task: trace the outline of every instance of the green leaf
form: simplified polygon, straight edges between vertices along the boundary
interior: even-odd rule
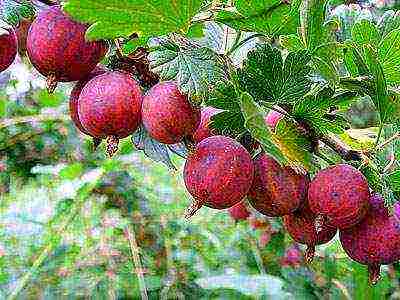
[[[148,133],[142,125],[132,136],[132,142],[137,149],[143,151],[146,156],[152,160],[156,162],[160,162],[167,166],[172,172],[177,170],[172,161],[170,157],[170,154],[168,150],[167,145],[160,143],[150,137]]]
[[[362,46],[368,44],[374,47],[378,45],[380,38],[379,33],[377,27],[373,23],[368,20],[363,19],[359,22],[355,23],[352,29],[352,38],[355,43],[359,46]]]
[[[366,178],[371,189],[372,189],[376,192],[382,193],[381,192],[383,191],[384,187],[383,187],[381,174],[380,174],[378,169],[374,165],[370,164],[366,164],[368,165],[363,165],[360,170],[364,175]]]
[[[353,47],[350,48],[351,52],[351,59],[353,60],[357,67],[358,71],[358,75],[363,76],[369,76],[370,74],[368,68],[364,59],[363,58],[363,57],[361,53],[363,51]]]
[[[212,119],[213,123],[213,127],[221,134],[235,137],[241,135],[246,131],[245,126],[245,121],[241,111],[241,108],[239,102],[239,98],[233,85],[231,82],[220,82],[217,83],[210,96],[206,101],[206,104],[213,107],[225,110],[225,111],[216,115]]]
[[[348,93],[346,97],[341,94],[334,96],[334,91],[329,88],[324,88],[316,95],[308,95],[294,106],[293,111],[293,116],[297,119],[305,121],[311,126],[316,133],[323,135],[331,133],[341,134],[348,125],[347,121],[339,116],[329,114],[330,110],[339,106],[342,102],[347,101],[349,97],[354,97],[355,93]]]
[[[302,51],[289,53],[284,61],[281,53],[277,48],[273,48],[268,44],[257,45],[256,49],[250,52],[246,61],[242,69],[238,71],[241,87],[252,95],[258,103],[292,103],[303,97],[311,89],[311,81],[309,77],[311,70],[309,63],[311,58],[308,52],[304,50]]]
[[[128,41],[123,44],[122,48],[125,55],[128,55],[134,52],[138,47],[143,46],[147,46],[147,40],[148,39],[139,37]]]
[[[390,88],[388,92],[389,94],[389,100],[392,104],[394,108],[393,110],[393,114],[392,116],[396,119],[393,121],[400,121],[400,90],[398,89]]]
[[[155,38],[150,40],[149,44],[151,52],[148,57],[150,62],[150,66],[153,72],[159,75],[161,80],[176,80],[182,91],[190,96],[192,100],[199,99],[208,95],[210,86],[213,86],[216,82],[227,78],[225,63],[222,57],[207,47],[202,47],[194,43],[179,35],[171,35],[170,38]]]
[[[344,61],[346,68],[350,75],[351,76],[356,77],[358,74],[359,76],[359,70],[358,66],[355,61],[355,59],[352,48],[345,48],[344,51]]]
[[[391,187],[393,191],[400,192],[400,170],[397,170],[393,172],[389,174],[388,173],[387,180]]]
[[[312,64],[316,70],[320,73],[321,76],[331,84],[331,86],[335,86],[335,85],[339,80],[339,75],[337,70],[332,60],[328,60],[322,56],[313,55],[312,60]]]
[[[325,21],[325,16],[326,10],[327,0],[303,0],[300,9],[300,34],[304,45],[306,45],[306,48],[312,51],[320,45],[325,43],[329,41],[329,33],[326,26],[324,25]]]
[[[41,107],[56,107],[60,105],[65,99],[65,94],[61,92],[57,91],[51,94],[50,95],[46,89],[42,89],[37,91],[36,91],[33,96],[34,99],[39,103]]]
[[[240,104],[241,110],[245,119],[245,126],[249,131],[253,137],[259,141],[262,145],[264,150],[269,154],[275,158],[280,164],[285,165],[287,164],[287,160],[278,147],[273,143],[272,138],[272,134],[266,124],[264,118],[264,114],[262,110],[254,101],[253,97],[249,93],[243,92],[240,98]]]
[[[298,26],[298,8],[301,0],[296,0],[289,4],[288,2],[280,0],[235,0],[235,6],[238,12],[224,11],[220,11],[215,19],[217,21],[227,25],[237,30],[264,33],[270,35],[274,35],[295,33]]]
[[[83,165],[80,163],[75,163],[65,167],[61,170],[59,174],[60,178],[64,179],[68,179],[70,180],[78,178],[83,172]]]
[[[312,64],[315,70],[327,81],[333,86],[339,81],[338,74],[336,66],[339,62],[337,49],[338,45],[334,37],[332,27],[333,23],[337,28],[337,24],[333,21],[326,23],[326,12],[327,0],[303,0],[300,9],[300,35],[302,42],[312,55]]]
[[[7,100],[1,96],[1,93],[0,95],[0,118],[2,118],[6,117],[7,111]]]
[[[285,48],[290,52],[298,51],[306,49],[305,48],[305,47],[302,42],[302,41],[297,34],[290,34],[292,35],[281,36],[280,39],[280,45]]]
[[[289,160],[291,165],[297,169],[304,169],[308,171],[313,170],[313,157],[311,153],[312,149],[311,143],[308,138],[303,135],[300,131],[298,125],[286,119],[281,119],[278,123],[275,129],[275,133],[273,136],[273,140],[280,150]]]
[[[381,121],[385,122],[389,121],[394,112],[394,105],[390,100],[388,96],[388,92],[385,77],[383,72],[383,68],[381,64],[378,59],[378,55],[370,45],[364,46],[364,50],[366,61],[370,71],[374,78],[373,94],[370,95],[380,116]]]
[[[396,11],[390,10],[391,11],[386,11],[380,20],[378,26],[380,33],[381,37],[383,38],[392,31],[400,28],[400,11]]]
[[[379,45],[379,59],[382,65],[383,71],[388,84],[398,85],[400,81],[400,28],[392,31],[383,39]]]
[[[25,0],[20,0],[18,1],[14,0],[2,0],[0,4],[0,18],[6,22],[14,26],[17,27],[22,19],[33,19],[35,15],[36,11],[31,1]]]
[[[98,0],[69,0],[64,6],[64,10],[74,18],[82,22],[93,24],[89,29],[86,36],[91,40],[104,39],[111,39],[119,37],[127,37],[134,33],[138,33],[140,37],[145,38],[164,35],[171,32],[187,33],[191,24],[191,19],[196,15],[202,4],[202,0],[182,0],[178,1],[168,0],[164,1],[154,0],[128,0],[120,1]]]
[[[203,37],[204,33],[204,23],[194,23],[189,29],[187,35],[190,38],[199,38]]]

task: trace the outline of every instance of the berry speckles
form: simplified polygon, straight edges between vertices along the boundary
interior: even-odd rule
[[[307,200],[303,207],[291,214],[283,217],[284,225],[290,236],[296,241],[300,243],[308,246],[307,250],[305,254],[305,258],[307,262],[311,262],[313,259],[315,250],[315,246],[329,242],[336,235],[337,229],[326,224],[323,224],[321,230],[318,232],[316,231],[315,224],[316,215],[310,209]]]
[[[370,282],[374,284],[379,280],[379,276],[380,265],[390,264],[400,259],[400,236],[399,221],[396,215],[396,211],[392,216],[384,205],[384,199],[378,194],[374,194],[370,200],[370,209],[364,219],[357,225],[344,230],[340,230],[340,240],[344,250],[352,259],[360,263],[368,266]]]
[[[205,139],[197,145],[195,151],[189,156],[184,169],[184,179],[186,187],[189,192],[195,199],[195,204],[187,215],[191,215],[203,205],[217,209],[223,209],[231,207],[241,201],[246,195],[251,185],[253,177],[254,169],[250,155],[244,147],[234,140],[230,138],[222,136],[214,136]],[[213,156],[213,163],[209,165],[210,157]]]
[[[107,43],[103,41],[89,42],[85,40],[85,33],[88,25],[79,23],[73,20],[65,13],[61,10],[60,6],[53,6],[39,13],[31,25],[27,38],[27,52],[31,62],[38,71],[47,78],[50,91],[54,89],[57,81],[64,82],[82,80],[88,77],[90,73],[104,56],[108,49]]]
[[[13,30],[8,30],[8,34],[4,34],[0,35],[0,72],[1,72],[7,69],[13,62],[16,56],[17,52],[17,39],[15,34]]]
[[[142,99],[141,91],[140,87],[134,79],[129,74],[118,71],[113,71],[97,76],[90,80],[84,87],[78,99],[78,112],[81,123],[86,131],[92,136],[100,139],[104,138],[108,138],[109,147],[107,152],[111,155],[116,151],[116,147],[118,143],[118,139],[124,138],[130,135],[138,128],[140,121],[140,114]]]
[[[294,212],[304,201],[307,195],[309,180],[307,176],[299,174],[289,167],[281,167],[278,162],[266,154],[260,153],[254,160],[255,173],[252,185],[248,195],[250,204],[257,210],[267,216],[282,216]]]
[[[200,122],[200,109],[192,107],[186,96],[179,91],[176,83],[168,81],[157,84],[147,93],[143,100],[142,113],[143,123],[150,136],[161,143],[168,144],[174,144],[182,141],[186,136],[190,136],[194,133]]]
[[[311,183],[308,194],[311,210],[324,218],[333,226],[340,228],[348,228],[358,223],[365,215],[368,209],[368,203],[370,195],[367,181],[361,172],[349,165],[341,164],[342,165],[333,166],[320,171]]]

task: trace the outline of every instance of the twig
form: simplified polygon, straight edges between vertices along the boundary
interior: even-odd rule
[[[138,247],[136,238],[135,233],[132,227],[133,226],[127,225],[124,230],[124,234],[128,239],[130,246],[132,256],[136,271],[137,276],[138,278],[140,291],[141,293],[141,297],[143,300],[147,300],[148,298],[147,292],[146,285],[143,273],[143,266],[142,266],[139,254],[139,247]]]
[[[341,157],[343,159],[347,161],[353,160],[357,161],[361,161],[363,160],[362,155],[362,153],[358,151],[347,149],[345,145],[340,141],[333,138],[329,136],[323,136],[319,138],[322,142],[331,148],[338,153]]]

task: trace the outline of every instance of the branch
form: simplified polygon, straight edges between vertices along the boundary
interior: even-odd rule
[[[345,145],[339,140],[331,137],[329,136],[323,136],[319,138],[322,142],[335,151],[341,156],[341,158],[347,161],[354,160],[358,161],[362,161],[363,160],[361,152],[349,149],[347,149]]]
[[[157,74],[156,74],[151,71],[150,64],[147,57],[148,53],[148,50],[142,47],[138,47],[136,51],[132,53],[125,57],[120,51],[117,51],[117,55],[114,60],[111,64],[112,68],[123,70],[138,76],[141,84],[150,87],[154,85],[159,82],[159,78]],[[117,48],[121,46],[118,44]]]

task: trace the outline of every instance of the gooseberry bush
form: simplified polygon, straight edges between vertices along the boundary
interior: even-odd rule
[[[4,211],[15,211],[19,199],[23,203],[38,190],[50,211],[39,222],[21,207],[17,217],[40,227],[30,234],[31,245],[19,259],[12,259],[11,243],[18,249],[27,234],[24,230],[18,243],[6,217],[0,233],[0,277],[1,297],[85,297],[122,299],[191,299],[265,297],[290,298],[380,298],[399,293],[400,227],[400,84],[400,12],[384,3],[353,4],[336,0],[164,0],[127,0],[123,1],[89,0],[47,1],[3,0],[0,4],[0,152],[1,206]],[[30,77],[22,79],[17,66],[28,70]],[[174,190],[167,196],[157,190],[160,186]]]

